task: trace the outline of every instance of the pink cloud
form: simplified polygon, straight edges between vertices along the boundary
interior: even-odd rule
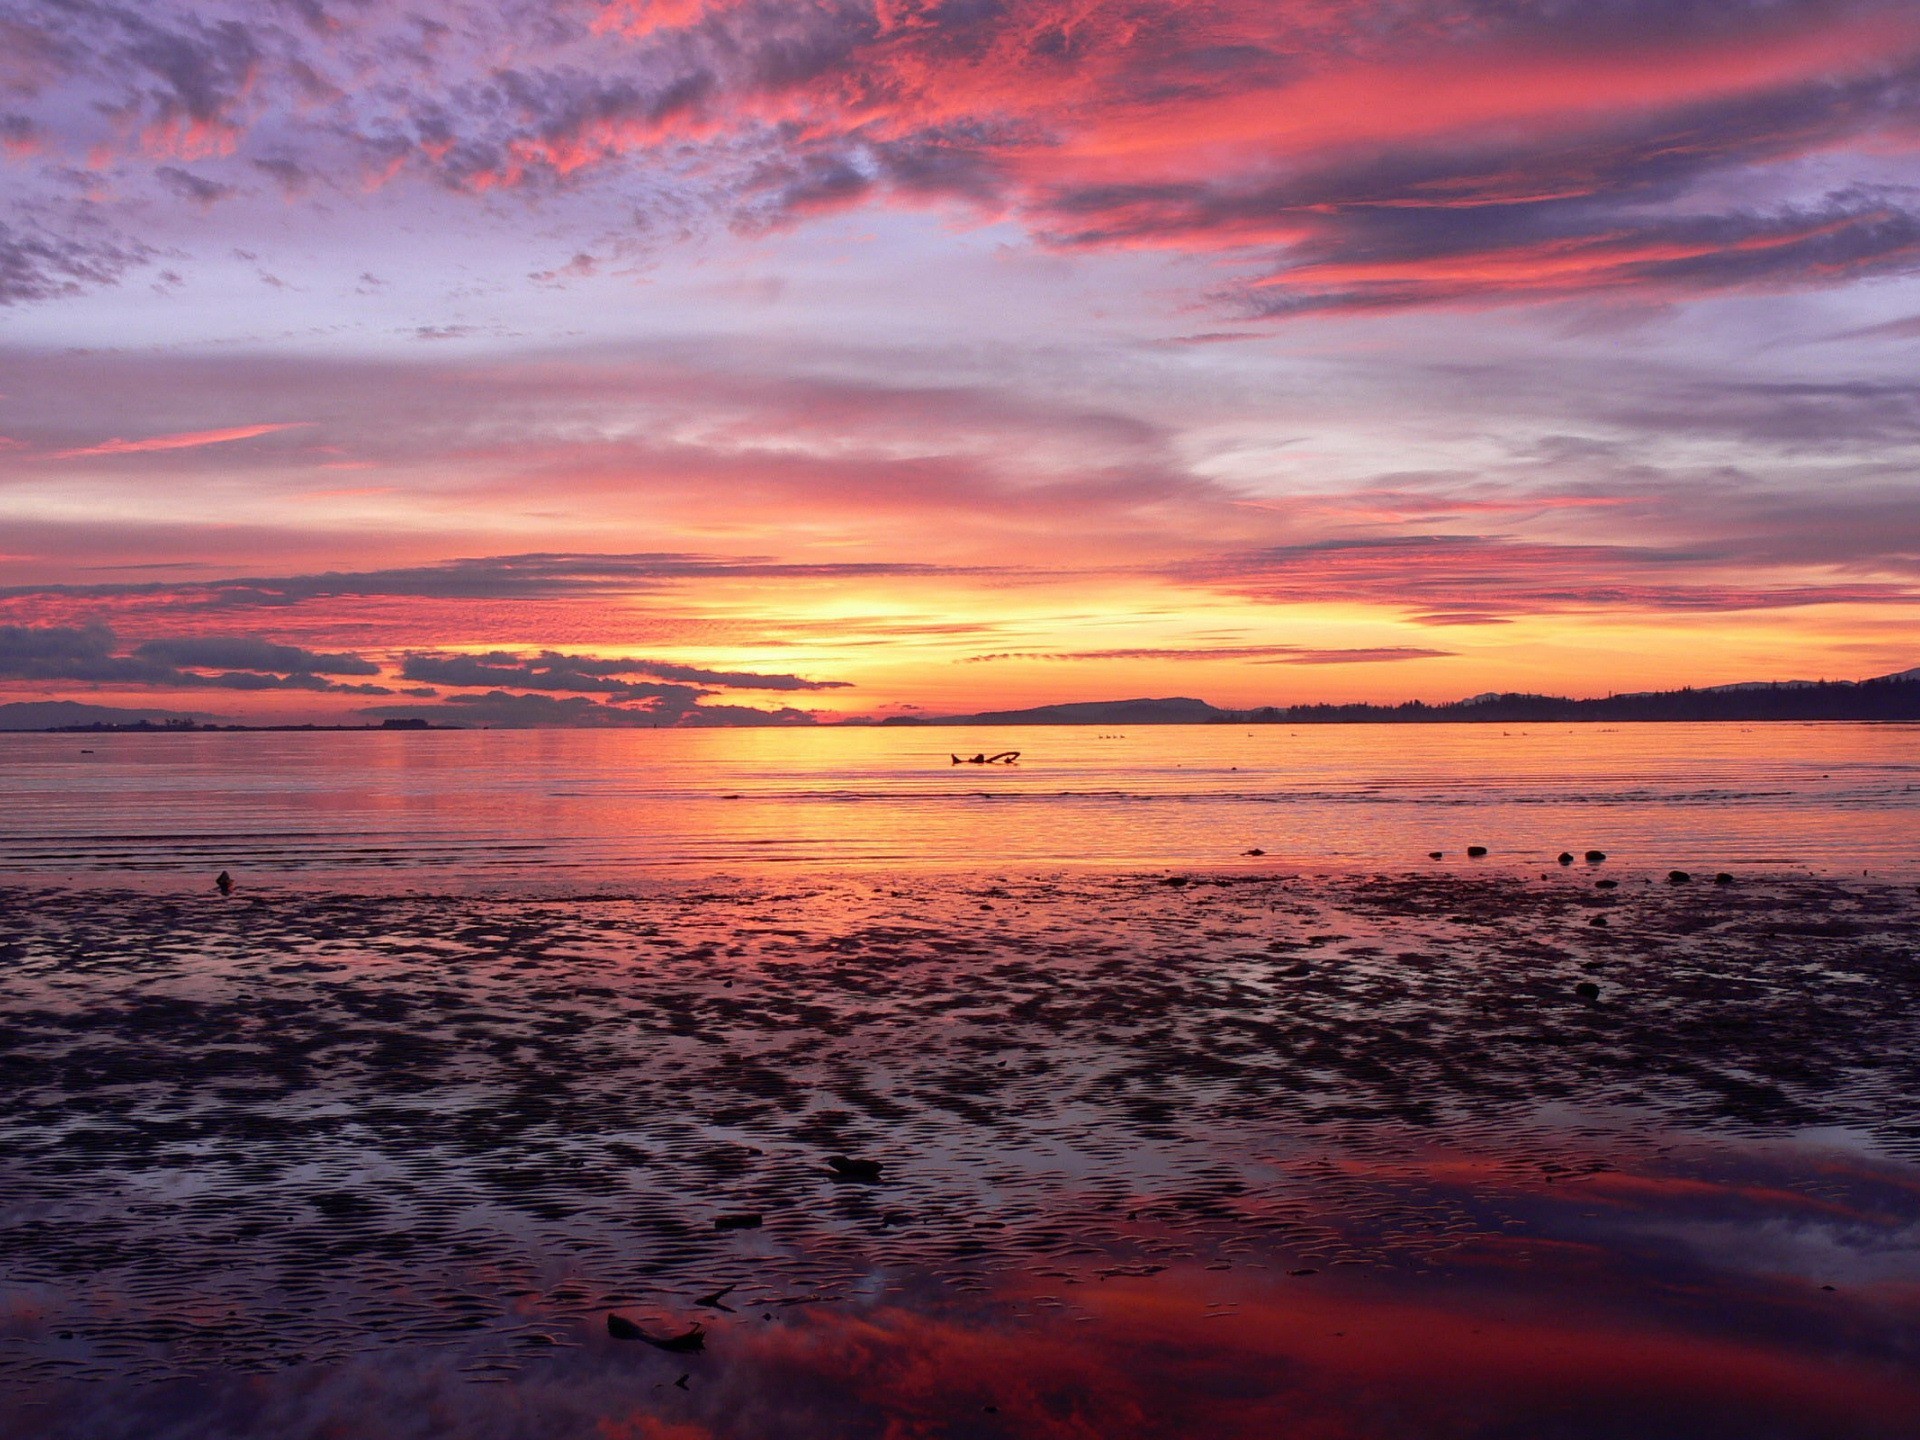
[[[55,452],[47,458],[59,460],[181,450],[230,443],[264,435],[307,426],[314,422],[282,422],[129,439],[115,438],[90,446]]]
[[[257,180],[264,167],[384,187],[407,174],[459,193],[598,194],[607,224],[625,224],[631,173],[643,166],[679,210],[762,232],[852,205],[950,205],[977,219],[1012,219],[1062,249],[1154,248],[1243,259],[1256,292],[1224,291],[1255,319],[1310,309],[1399,307],[1626,292],[1666,295],[1820,285],[1920,266],[1920,226],[1910,197],[1841,185],[1824,197],[1766,184],[1761,169],[1834,154],[1911,156],[1920,140],[1908,98],[1920,67],[1920,12],[1891,0],[1791,0],[1731,7],[1598,2],[1551,14],[1534,5],[1378,0],[1033,0],[1019,5],[959,6],[900,0],[794,5],[772,0],[580,0],[533,34],[483,7],[425,46],[412,17],[378,6],[342,8],[305,31],[269,26],[239,0],[163,1],[138,11],[49,12],[18,38],[47,102],[15,116],[8,137],[157,177],[162,161],[203,160],[219,185]],[[30,294],[46,290],[58,253],[28,259]]]

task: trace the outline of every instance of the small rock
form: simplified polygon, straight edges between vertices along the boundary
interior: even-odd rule
[[[691,1353],[705,1351],[704,1327],[697,1323],[681,1334],[672,1336],[653,1336],[631,1321],[617,1314],[609,1313],[606,1322],[607,1332],[611,1338],[623,1340],[637,1340],[664,1351],[675,1353]]]
[[[1264,856],[1266,853],[1262,848],[1252,848],[1244,852],[1245,855],[1256,857]]]
[[[1594,849],[1586,851],[1584,857],[1587,864],[1602,864],[1607,858],[1606,852]]]
[[[1487,847],[1478,845],[1470,845],[1467,849],[1468,856],[1472,858],[1478,858],[1486,856],[1489,853]]]
[[[1715,885],[1730,885],[1734,883],[1734,878],[1732,874],[1725,872],[1715,874],[1714,881]]]
[[[1591,917],[1589,923],[1591,927],[1608,927],[1610,922],[1606,916],[1602,915]]]
[[[1574,856],[1569,852],[1562,852],[1558,857],[1558,863],[1562,866],[1571,866],[1574,862]]]
[[[1444,859],[1444,852],[1436,851],[1432,852],[1428,852],[1428,858],[1435,860]]]
[[[1592,981],[1583,981],[1576,984],[1574,988],[1574,993],[1581,998],[1590,1002],[1597,1002],[1600,995],[1599,987]]]
[[[877,1183],[881,1180],[882,1170],[881,1162],[867,1159],[858,1159],[842,1155],[828,1157],[827,1165],[834,1178],[841,1181],[864,1183]]]
[[[732,1231],[762,1228],[763,1216],[757,1212],[717,1216],[713,1223],[715,1231]]]
[[[1677,869],[1669,872],[1667,879],[1669,884],[1678,885],[1690,883],[1692,878],[1689,872]]]
[[[1166,877],[1163,882],[1166,886],[1176,888],[1183,887],[1189,883],[1189,877],[1181,875]]]
[[[1595,882],[1595,888],[1600,889],[1613,889],[1618,887],[1619,882],[1612,879],[1603,879]]]

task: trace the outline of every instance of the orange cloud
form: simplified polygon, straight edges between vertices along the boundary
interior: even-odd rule
[[[308,426],[314,422],[282,422],[148,437],[137,439],[114,438],[91,446],[55,452],[48,457],[55,460],[181,450],[234,442],[286,430]]]

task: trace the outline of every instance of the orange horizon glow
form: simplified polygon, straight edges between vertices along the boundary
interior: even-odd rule
[[[759,0],[579,0],[529,35],[483,4],[358,5],[270,31],[238,0],[161,0],[143,22],[51,10],[22,25],[0,157],[21,203],[0,228],[0,703],[54,699],[257,718],[343,720],[405,702],[435,707],[556,655],[565,663],[506,693],[623,709],[614,719],[814,721],[1147,696],[1193,696],[1223,707],[1622,691],[1896,673],[1920,664],[1920,431],[1909,372],[1920,325],[1919,18],[1893,0],[1795,0],[1732,11],[1610,0],[1572,10],[1371,0],[1037,0],[980,9],[888,0],[771,9]],[[446,25],[447,42],[420,51],[414,25]]]

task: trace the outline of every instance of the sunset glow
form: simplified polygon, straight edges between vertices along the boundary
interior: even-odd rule
[[[1912,374],[1920,329],[1920,15],[1895,0],[1550,3],[1017,0],[457,0],[0,4],[0,702],[56,699],[237,720],[364,720],[403,714],[494,723],[798,723],[1141,695],[1196,695],[1221,706],[1608,691],[1892,673],[1920,663],[1920,410]]]

